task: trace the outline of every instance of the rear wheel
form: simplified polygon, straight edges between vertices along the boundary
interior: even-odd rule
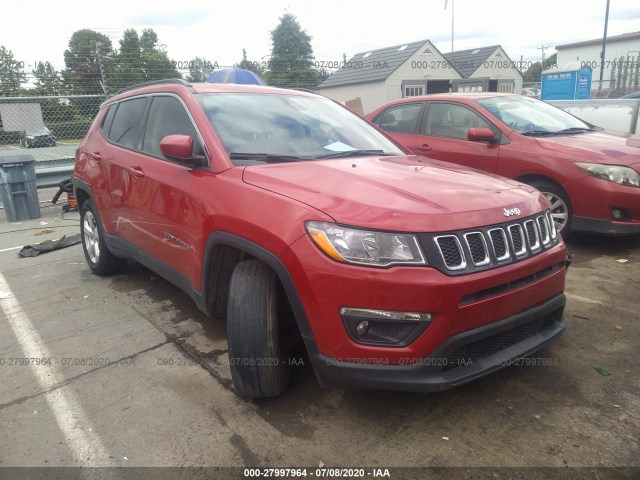
[[[82,244],[86,260],[92,271],[98,275],[108,275],[117,273],[123,269],[127,261],[114,255],[107,249],[104,239],[103,232],[91,201],[87,199],[84,203],[81,210],[81,219],[80,224]]]
[[[227,325],[229,356],[232,378],[237,393],[242,396],[252,398],[261,398],[272,397],[282,394],[286,389],[289,382],[290,370],[288,355],[283,345],[279,315],[279,282],[274,272],[263,263],[257,260],[248,260],[238,263],[234,270],[230,281],[227,317]]]
[[[552,183],[541,181],[534,181],[529,184],[541,191],[547,198],[551,204],[551,215],[555,224],[556,230],[560,232],[565,240],[569,236],[573,214],[571,204],[566,193],[562,188]]]

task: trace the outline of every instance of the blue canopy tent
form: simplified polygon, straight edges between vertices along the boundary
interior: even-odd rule
[[[205,81],[209,83],[227,83],[244,84],[267,85],[265,81],[258,75],[254,72],[249,70],[238,68],[228,68],[216,70],[209,75]]]

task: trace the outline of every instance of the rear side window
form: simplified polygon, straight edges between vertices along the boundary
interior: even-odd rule
[[[102,124],[101,129],[104,135],[108,137],[109,133],[113,120],[113,118],[117,109],[117,104],[109,106]]]
[[[156,155],[161,155],[160,148],[160,143],[162,139],[168,135],[188,135],[193,139],[194,150],[201,150],[196,132],[189,116],[180,101],[173,97],[165,96],[159,96],[153,98],[149,112],[143,144],[143,151]]]
[[[134,148],[138,148],[140,130],[147,100],[146,98],[137,98],[120,102],[116,111],[108,137],[113,142],[125,147]]]

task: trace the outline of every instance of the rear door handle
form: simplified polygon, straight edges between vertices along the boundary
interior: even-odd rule
[[[99,161],[101,160],[101,156],[100,152],[96,152],[98,151],[90,153],[89,152],[89,156],[93,159],[97,161]]]
[[[424,144],[416,147],[417,150],[425,152],[427,151],[431,151],[433,149],[428,144]]]
[[[131,175],[137,178],[141,178],[145,176],[145,175],[141,168],[139,167],[129,167],[128,170]]]

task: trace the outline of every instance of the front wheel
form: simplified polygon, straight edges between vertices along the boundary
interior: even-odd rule
[[[87,200],[82,207],[80,215],[80,224],[82,244],[86,260],[93,273],[100,275],[108,275],[120,272],[124,267],[127,261],[112,254],[107,248],[104,239],[102,228],[98,219],[91,201]]]
[[[538,189],[544,194],[551,204],[551,215],[555,224],[556,230],[561,233],[564,239],[568,238],[570,231],[572,220],[572,209],[570,201],[565,191],[555,184],[541,181],[530,182],[530,185]]]
[[[290,370],[288,355],[283,346],[281,331],[282,327],[278,314],[279,298],[279,282],[274,272],[263,263],[257,260],[249,260],[238,263],[234,270],[230,281],[227,315],[228,352],[233,383],[237,393],[242,396],[252,398],[266,398],[281,395],[289,384]]]

